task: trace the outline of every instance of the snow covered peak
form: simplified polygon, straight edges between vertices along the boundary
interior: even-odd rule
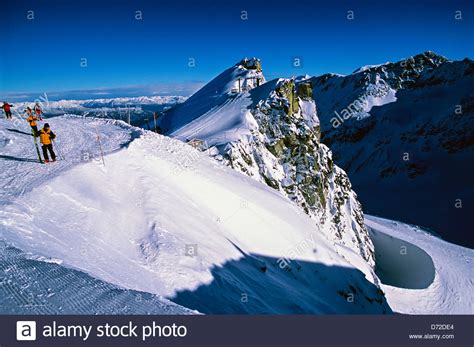
[[[427,65],[426,63],[427,63],[432,66],[438,66],[444,63],[449,61],[447,58],[432,51],[429,50],[425,52],[415,55],[417,56],[412,57],[414,61],[420,64]]]
[[[246,92],[265,83],[265,78],[264,78],[260,59],[256,58],[245,58],[235,65],[236,69],[232,81],[228,84],[227,89],[231,93],[239,93]]]
[[[353,74],[357,74],[358,73],[367,71],[373,69],[379,68],[386,65],[390,64],[390,62],[386,62],[386,63],[381,64],[365,65],[361,67],[360,67],[353,72]]]
[[[382,64],[368,65],[363,66],[355,70],[352,74],[358,74],[362,72],[376,72],[380,73],[385,71],[390,70],[394,72],[399,72],[400,68],[412,70],[419,72],[425,69],[430,68],[436,67],[440,65],[449,61],[446,57],[442,56],[431,51],[427,51],[416,55],[405,58],[397,62],[386,62]]]
[[[256,58],[245,58],[220,74],[190,97],[185,103],[178,105],[166,113],[159,121],[159,125],[164,133],[170,134],[205,114],[212,109],[217,109],[230,102],[237,99],[244,94],[266,82],[261,67],[261,61]]]
[[[311,78],[314,86],[314,96],[322,116],[323,129],[331,131],[325,125],[336,128],[346,120],[353,118],[360,120],[369,117],[374,106],[380,106],[397,101],[396,93],[401,89],[410,88],[415,85],[420,76],[425,75],[438,68],[451,63],[448,59],[431,51],[427,51],[394,63],[390,62],[376,65],[367,65],[359,68],[347,76],[327,74]]]
[[[245,58],[241,60],[238,64],[240,66],[249,70],[257,70],[258,72],[262,72],[261,61],[260,59],[254,57],[252,58]]]

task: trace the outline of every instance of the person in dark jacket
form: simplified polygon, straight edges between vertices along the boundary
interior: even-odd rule
[[[36,137],[39,135],[37,125],[38,117],[36,117],[30,107],[27,107],[25,111],[26,111],[28,117],[27,117],[26,121],[29,122],[30,125],[32,130],[32,135]]]
[[[4,101],[2,106],[0,106],[0,108],[2,108],[5,113],[6,117],[6,119],[12,119],[11,107],[14,106]]]
[[[51,158],[53,162],[56,160],[56,156],[53,150],[53,145],[52,141],[56,136],[51,130],[49,124],[45,123],[43,128],[39,132],[40,141],[42,145],[42,149],[45,163],[49,162],[48,150],[51,157]]]

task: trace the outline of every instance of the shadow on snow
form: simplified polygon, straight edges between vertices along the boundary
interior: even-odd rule
[[[20,130],[16,129],[7,128],[6,130],[8,131],[17,133],[27,135],[32,136],[32,133],[25,132]]]
[[[329,266],[319,263],[303,261],[291,261],[289,265],[282,269],[277,258],[249,254],[245,254],[242,258],[235,260],[230,260],[221,266],[214,266],[211,270],[213,278],[211,283],[202,285],[194,290],[185,290],[177,292],[171,300],[181,305],[208,314],[370,314],[392,313],[381,290],[365,279],[363,273],[356,269],[337,266]]]
[[[38,163],[38,162],[37,158],[36,160],[28,158],[24,158],[16,157],[5,155],[0,155],[0,159],[16,161],[23,162],[29,162]]]

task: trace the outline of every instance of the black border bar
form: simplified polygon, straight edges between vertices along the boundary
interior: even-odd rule
[[[335,315],[313,316],[309,315],[253,316],[220,315],[196,316],[157,316],[121,315],[115,316],[103,315],[99,316],[77,315],[7,316],[0,316],[0,347],[23,346],[136,346],[140,345],[167,346],[284,346],[294,347],[305,346],[378,346],[474,346],[473,332],[474,322],[473,315],[414,316],[402,315],[355,315],[347,316]],[[143,326],[185,325],[187,332],[186,337],[150,337],[143,342],[142,337],[104,337],[100,338],[96,336],[97,328],[106,324],[120,326],[131,324],[136,325],[140,336]],[[51,326],[55,321],[57,325],[70,326],[84,325],[93,327],[89,339],[85,341],[80,337],[43,337],[44,326]],[[37,341],[17,341],[16,329],[17,321],[36,321]],[[427,337],[414,339],[408,335],[418,335]],[[446,337],[438,340],[431,337],[437,335]]]

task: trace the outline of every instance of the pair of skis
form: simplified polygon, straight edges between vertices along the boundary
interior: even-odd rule
[[[34,142],[34,143],[38,157],[39,162],[42,164],[44,163],[41,157],[39,148],[37,140],[37,137],[33,129],[32,130],[32,134]]]

